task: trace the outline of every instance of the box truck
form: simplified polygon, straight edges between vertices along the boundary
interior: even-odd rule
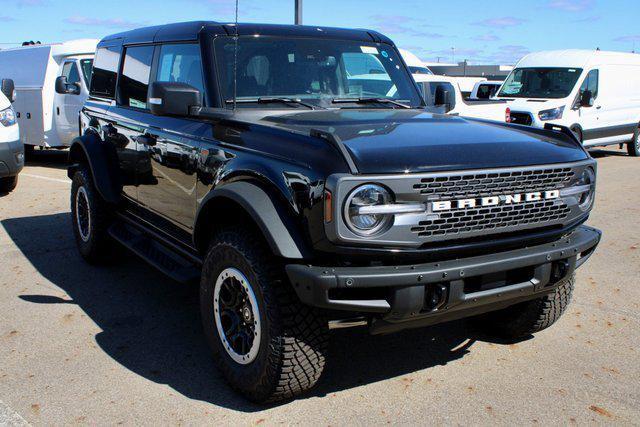
[[[585,146],[600,146],[626,143],[629,155],[640,156],[640,54],[591,50],[564,50],[532,53],[521,59],[508,77],[498,93],[498,99],[507,100],[510,110],[506,117],[508,122],[542,128],[547,124],[569,127]]]
[[[82,39],[58,44],[30,45],[10,49],[0,50],[0,77],[14,80],[17,97],[13,105],[21,133],[20,138],[28,150],[34,147],[61,148],[69,146],[72,140],[79,135],[78,122],[78,115],[88,95],[88,91],[97,40]]]

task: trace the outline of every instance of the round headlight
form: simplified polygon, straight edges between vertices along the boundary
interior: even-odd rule
[[[584,212],[591,208],[594,200],[595,194],[595,188],[596,178],[594,170],[590,167],[586,167],[576,185],[581,186],[589,186],[589,190],[581,194],[579,200],[579,206]]]
[[[346,201],[344,211],[345,221],[350,230],[361,236],[371,236],[387,228],[393,219],[393,215],[387,214],[367,213],[365,208],[393,203],[393,198],[390,192],[381,186],[373,184],[367,184],[359,187],[352,191]]]

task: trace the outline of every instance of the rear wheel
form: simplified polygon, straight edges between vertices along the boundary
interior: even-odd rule
[[[216,363],[230,386],[250,400],[257,402],[276,401],[292,398],[312,388],[317,382],[323,370],[328,341],[328,329],[326,320],[318,310],[301,304],[287,280],[281,265],[263,242],[256,242],[255,233],[249,233],[245,227],[232,227],[218,233],[214,238],[204,262],[200,288],[201,313],[204,329]]]
[[[18,181],[18,177],[16,176],[12,176],[14,177],[8,177],[0,178],[0,194],[3,194],[8,193],[12,191],[16,188]]]
[[[75,239],[79,251],[86,261],[93,264],[102,263],[111,258],[109,253],[113,243],[107,232],[113,217],[113,207],[101,198],[94,185],[90,174],[87,169],[81,168],[73,175],[71,194],[71,212]]]
[[[627,150],[629,155],[635,157],[636,157],[640,156],[640,124],[636,129],[633,138],[630,142],[627,143]]]
[[[551,293],[543,297],[511,306],[505,309],[489,313],[482,317],[489,332],[506,338],[515,339],[525,337],[548,328],[560,318],[571,301],[575,278],[572,276],[564,281]]]

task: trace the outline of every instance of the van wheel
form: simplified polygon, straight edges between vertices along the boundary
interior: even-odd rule
[[[113,207],[101,198],[94,186],[90,173],[86,169],[81,167],[73,176],[71,194],[71,212],[74,235],[79,252],[86,261],[92,264],[103,263],[111,258],[109,252],[112,247],[113,242],[106,231],[111,224],[113,216]]]
[[[522,338],[543,330],[554,324],[562,315],[570,303],[574,286],[575,276],[571,276],[563,282],[551,293],[543,297],[517,304],[498,311],[487,313],[481,317],[489,333],[493,333],[502,337],[510,339]]]
[[[0,194],[4,194],[9,193],[15,189],[17,185],[18,181],[18,177],[16,176],[12,176],[14,177],[8,177],[0,178]]]
[[[256,242],[255,233],[249,233],[245,227],[231,227],[218,233],[214,238],[204,262],[200,287],[201,314],[204,330],[218,368],[231,387],[253,402],[278,401],[292,398],[310,389],[316,384],[323,371],[328,342],[328,323],[320,311],[302,304],[288,282],[281,265],[262,242]]]
[[[632,141],[628,142],[627,145],[627,150],[629,155],[635,157],[636,157],[640,156],[640,125],[636,128]]]

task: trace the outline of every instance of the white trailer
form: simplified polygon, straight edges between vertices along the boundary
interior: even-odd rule
[[[31,45],[10,49],[0,50],[0,77],[13,79],[17,95],[14,107],[20,128],[20,139],[28,149],[36,146],[62,148],[70,145],[71,141],[79,135],[78,114],[88,96],[93,59],[98,40],[84,39],[57,44],[41,45]]]

